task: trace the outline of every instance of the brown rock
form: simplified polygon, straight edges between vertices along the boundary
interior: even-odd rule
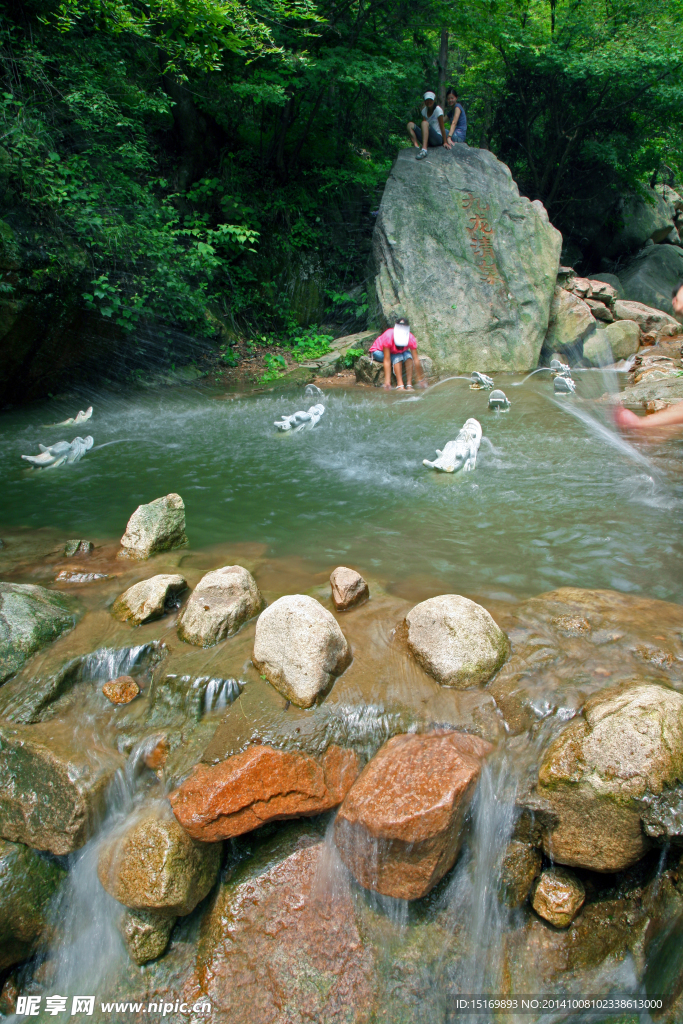
[[[169,743],[166,736],[153,737],[154,742],[145,751],[143,758],[145,764],[150,770],[157,771],[163,767],[168,759],[169,749]]]
[[[332,745],[321,759],[296,751],[280,751],[266,745],[255,745],[217,765],[198,765],[188,779],[169,796],[176,819],[193,838],[209,842],[235,837],[259,827],[267,822],[321,813],[340,804],[353,784],[359,772],[358,756],[353,751]]]
[[[368,585],[361,575],[356,570],[341,566],[334,569],[330,577],[333,601],[337,610],[346,610],[363,602],[369,598],[369,590]]]
[[[532,906],[538,915],[558,928],[568,927],[585,901],[585,890],[583,884],[573,873],[562,868],[549,868],[542,873],[535,887],[532,899]]]
[[[614,322],[614,318],[610,310],[606,304],[599,300],[591,298],[586,298],[585,301],[592,313],[595,319],[606,323],[610,323]]]
[[[501,874],[501,895],[506,905],[511,908],[518,908],[524,904],[531,890],[535,880],[541,872],[542,858],[540,850],[528,843],[513,839],[509,844],[503,860]]]
[[[619,297],[617,290],[613,285],[605,281],[594,279],[589,279],[590,291],[591,298],[600,300],[607,305],[611,309],[616,301]]]
[[[279,835],[261,846],[221,883],[216,899],[203,921],[197,956],[197,972],[182,994],[188,1004],[203,998],[211,1004],[211,1019],[222,1024],[303,1024],[366,1024],[374,1015],[374,957],[365,944],[355,920],[354,902],[347,886],[322,886],[329,851],[320,835],[286,836]]]
[[[107,698],[114,704],[128,704],[139,694],[140,688],[137,682],[130,676],[125,675],[109,681],[103,686],[102,691]]]
[[[571,284],[571,290],[578,296],[583,299],[592,294],[591,284],[589,280],[584,278],[575,277]]]
[[[335,825],[335,839],[341,858],[360,884],[385,895],[415,900],[430,891],[454,864],[461,846],[464,820],[480,774],[481,760],[492,748],[485,740],[455,732],[436,732],[429,734],[396,736],[387,741],[365,768],[345,799],[338,813]]]

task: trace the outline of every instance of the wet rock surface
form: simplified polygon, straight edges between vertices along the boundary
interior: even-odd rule
[[[501,896],[506,905],[512,909],[520,907],[526,902],[535,881],[541,871],[542,863],[542,856],[540,850],[529,843],[513,839],[508,846],[502,862],[501,881]]]
[[[266,745],[256,745],[216,766],[199,765],[184,783],[170,795],[171,806],[178,820],[187,833],[195,838],[208,842],[234,837],[257,828],[270,821],[322,813],[340,804],[355,780],[360,769],[358,757],[353,751],[331,746],[322,757],[316,758],[294,751],[276,750]]]
[[[483,740],[456,733],[396,736],[387,742],[365,768],[342,804],[335,823],[335,841],[342,859],[360,884],[388,896],[414,900],[428,893],[454,864],[461,846],[464,821],[481,769],[481,760],[492,748]]]
[[[582,716],[571,722],[549,748],[541,765],[537,793],[552,819],[544,838],[545,851],[555,862],[600,871],[616,871],[635,863],[647,850],[649,843],[641,827],[638,800],[648,794],[657,794],[683,776],[683,695],[661,685],[641,684],[619,689],[609,689],[593,696],[586,704]]]
[[[140,505],[131,516],[121,541],[120,557],[139,559],[147,559],[154,553],[168,550],[184,545],[187,541],[185,530],[185,506],[179,494],[171,493],[146,504]]]
[[[585,901],[585,889],[581,881],[571,872],[561,868],[550,868],[543,871],[535,885],[532,897],[532,905],[537,914],[551,924],[558,928],[568,927]]]
[[[106,841],[100,853],[98,865],[98,878],[108,893],[130,910],[162,912],[170,917],[188,915],[208,893],[216,880],[221,860],[220,845],[200,843],[190,837],[167,810],[161,807],[141,811],[125,824],[119,832]]]
[[[408,631],[408,646],[424,669],[443,685],[464,688],[487,682],[506,659],[510,649],[507,637],[494,621],[489,612],[476,603],[458,595],[442,595],[417,604],[406,616]]]
[[[43,587],[30,584],[0,583],[0,684],[19,669],[30,656],[76,625],[77,617],[75,605],[60,594],[50,591]]]
[[[177,607],[179,595],[187,589],[187,583],[184,577],[178,574],[160,574],[138,583],[129,588],[117,598],[112,607],[112,614],[118,619],[139,625],[162,616],[168,611]]]
[[[133,910],[127,909],[119,920],[119,929],[131,959],[136,963],[141,965],[155,959],[163,954],[167,947],[176,920],[176,916],[165,916],[157,912],[146,910]]]
[[[93,833],[103,812],[107,788],[123,759],[115,752],[92,740],[84,730],[78,735],[66,733],[55,724],[47,723],[30,726],[12,726],[0,724],[0,834],[3,838],[56,854],[67,854],[81,847]]]
[[[596,366],[603,366],[610,365],[616,361],[627,358],[637,352],[640,344],[640,328],[636,322],[629,320],[621,320],[609,324],[604,330],[598,331],[583,343],[583,358],[589,363]]]
[[[333,570],[330,580],[333,601],[337,610],[346,610],[363,602],[369,598],[369,588],[367,583],[357,571],[343,566],[339,566]]]
[[[121,676],[117,678],[109,681],[103,686],[102,691],[107,698],[114,704],[128,704],[139,694],[140,688],[137,682],[130,676]]]
[[[549,323],[543,346],[546,351],[563,353],[574,348],[594,332],[596,325],[591,310],[583,299],[559,285],[555,287],[549,313]]]
[[[293,703],[301,707],[310,707],[329,690],[334,681],[349,665],[352,657],[349,645],[333,615],[313,598],[303,595],[292,595],[281,598],[268,607],[261,615],[257,623],[254,643],[253,662],[256,667],[280,693]]]
[[[34,951],[46,927],[50,901],[65,878],[67,873],[63,864],[24,845],[0,840],[0,971],[30,956]]]
[[[195,977],[184,987],[187,998],[207,997],[211,1001],[213,1020],[238,1024],[323,1021],[333,1024],[359,1024],[370,1021],[375,995],[374,957],[364,942],[355,917],[353,901],[347,887],[336,888],[326,882],[327,848],[319,831],[284,831],[254,850],[251,857],[225,873],[214,903],[202,924]]]
[[[245,622],[259,613],[265,604],[252,574],[241,566],[233,565],[224,567],[206,574],[196,586],[181,616],[178,626],[178,635],[185,642],[204,647],[213,645],[237,632]]]

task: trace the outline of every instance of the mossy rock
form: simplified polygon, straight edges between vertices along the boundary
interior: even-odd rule
[[[36,585],[0,583],[0,684],[16,672],[30,656],[75,626],[78,617],[76,604],[61,595]]]
[[[0,972],[26,958],[33,953],[46,926],[50,901],[67,874],[66,869],[61,863],[22,844],[0,840]]]

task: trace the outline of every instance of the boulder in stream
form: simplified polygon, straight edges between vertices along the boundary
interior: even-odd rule
[[[106,790],[123,759],[114,751],[106,748],[82,731],[77,735],[61,728],[58,722],[53,721],[29,726],[0,725],[0,837],[59,855],[68,854],[81,847],[93,833],[104,809]]]
[[[622,359],[626,359],[637,352],[640,345],[640,327],[635,321],[627,320],[619,320],[610,324],[603,330],[598,330],[585,341],[583,347],[583,358],[590,364],[597,366],[605,366]]]
[[[267,608],[258,619],[254,644],[253,663],[275,688],[294,704],[301,707],[310,707],[329,690],[335,678],[347,668],[352,659],[350,647],[334,616],[312,597],[305,595],[289,595],[280,598]]]
[[[169,797],[174,814],[185,831],[195,839],[211,842],[234,837],[253,830],[270,821],[319,814],[340,804],[358,775],[360,766],[356,752],[331,745],[322,758],[295,751],[282,751],[263,744],[252,746],[216,765],[199,764],[190,776]]]
[[[520,907],[526,902],[535,880],[541,872],[542,862],[541,851],[530,843],[513,839],[508,845],[503,859],[501,873],[501,896],[505,904],[512,909]]]
[[[136,626],[160,617],[178,605],[177,596],[187,589],[187,583],[184,577],[178,574],[159,574],[131,586],[117,598],[112,607],[112,615],[122,621],[129,621]]]
[[[431,598],[416,605],[406,616],[408,645],[422,667],[441,684],[461,689],[487,682],[506,660],[510,651],[509,640],[486,609],[461,595],[447,594]]]
[[[163,954],[169,942],[171,933],[177,919],[175,916],[168,916],[152,911],[126,909],[118,921],[118,926],[131,959],[139,965],[143,964],[155,959]]]
[[[98,876],[102,885],[113,898],[131,910],[158,912],[170,917],[188,915],[208,893],[216,881],[221,861],[220,845],[197,842],[185,832],[164,805],[142,808],[102,845],[98,863]]]
[[[367,583],[358,571],[342,566],[335,568],[330,576],[330,581],[333,601],[337,610],[346,610],[366,601],[369,597],[369,588]]]
[[[580,348],[584,340],[596,330],[596,321],[585,301],[574,293],[557,285],[555,289],[550,307],[549,322],[543,348],[548,352],[565,353]]]
[[[0,840],[0,972],[28,957],[33,953],[45,929],[50,901],[67,875],[66,868],[58,861],[24,845]]]
[[[534,888],[531,904],[538,915],[557,928],[568,927],[584,903],[586,894],[583,884],[574,873],[563,868],[553,867],[542,872]]]
[[[37,585],[0,582],[0,684],[17,671],[31,655],[75,626],[77,618],[74,603],[58,593]]]
[[[541,765],[536,793],[541,802],[538,809],[548,823],[543,838],[544,851],[556,863],[603,872],[622,870],[638,861],[652,844],[641,826],[642,800],[674,786],[683,776],[683,695],[663,685],[643,683],[600,691],[586,702],[582,715],[572,720],[548,749]]]
[[[675,336],[683,333],[683,327],[674,317],[660,309],[652,307],[641,302],[633,300],[616,300],[615,305],[615,312],[618,320],[631,320],[637,323],[644,334],[654,333],[666,336]]]
[[[522,371],[536,367],[548,323],[549,310],[557,275],[562,237],[550,223],[543,204],[521,197],[508,168],[490,152],[458,144],[452,150],[432,149],[427,160],[416,162],[413,148],[400,152],[385,187],[373,237],[376,300],[381,321],[392,325],[400,315],[407,318],[424,354],[433,358],[437,371],[464,372],[476,369]]]
[[[171,493],[146,504],[140,505],[131,516],[121,541],[120,557],[139,559],[146,559],[155,553],[176,548],[188,543],[185,531],[185,508],[182,498],[177,493]]]
[[[213,645],[237,632],[242,625],[261,611],[265,603],[251,572],[238,565],[231,565],[209,572],[200,580],[187,603],[178,623],[178,634],[180,639],[197,646],[206,647]]]
[[[364,769],[344,800],[335,820],[335,840],[341,858],[359,883],[384,895],[412,900],[426,895],[452,867],[461,848],[465,819],[481,770],[481,760],[493,748],[483,739],[456,732],[435,732],[430,734],[407,734],[396,736],[385,743]]]

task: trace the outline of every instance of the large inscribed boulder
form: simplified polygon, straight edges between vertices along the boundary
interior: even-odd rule
[[[521,197],[508,168],[491,153],[461,144],[450,150],[431,150],[427,160],[415,161],[415,149],[401,151],[387,181],[373,237],[377,310],[383,322],[391,325],[399,315],[407,317],[424,353],[433,358],[436,370],[457,372],[506,370],[522,371],[536,366],[547,327],[550,303],[556,282],[562,238],[550,223],[543,205]]]

